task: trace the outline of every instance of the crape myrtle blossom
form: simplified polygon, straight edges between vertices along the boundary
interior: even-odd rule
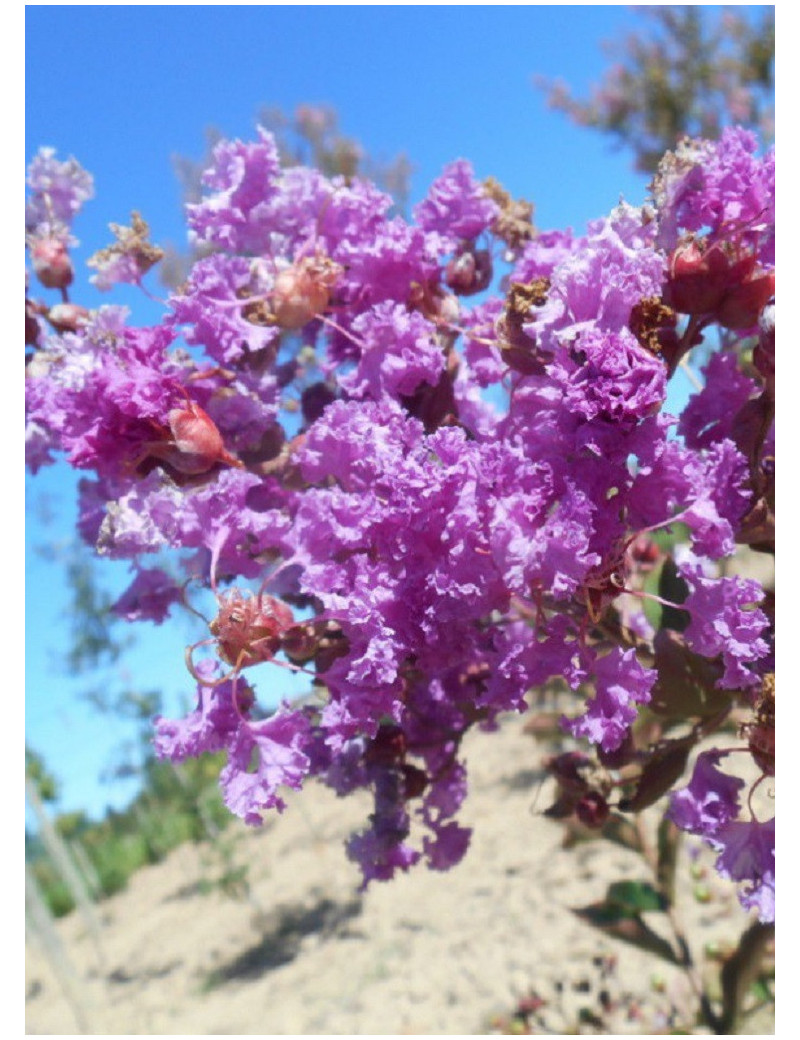
[[[198,704],[187,718],[156,720],[156,753],[174,759],[221,749],[228,755],[220,780],[227,805],[250,824],[283,803],[280,790],[316,777],[343,796],[362,787],[372,791],[375,811],[346,847],[369,883],[424,861],[435,870],[454,865],[467,851],[470,832],[457,821],[469,782],[460,747],[468,731],[528,707],[530,691],[558,676],[575,699],[561,726],[605,761],[634,766],[651,752],[635,748],[640,710],[656,695],[664,633],[674,653],[700,655],[730,698],[752,704],[774,655],[768,602],[758,583],[720,575],[720,565],[741,542],[769,548],[769,480],[774,461],[771,409],[773,159],[758,157],[748,136],[732,130],[719,143],[695,142],[665,160],[648,206],[621,204],[579,234],[511,227],[502,188],[480,181],[464,159],[447,166],[408,220],[391,214],[391,199],[366,181],[281,165],[273,138],[261,129],[255,142],[221,141],[205,176],[206,195],[186,210],[191,237],[204,252],[155,325],[138,329],[122,309],[103,307],[70,330],[36,331],[27,361],[29,464],[34,471],[63,453],[82,472],[79,531],[104,556],[132,561],[132,582],[114,608],[124,618],[160,622],[189,603],[198,582],[212,590],[219,611],[202,634],[207,656],[191,664]],[[743,905],[770,914],[768,830],[746,820],[732,781],[701,755],[696,778],[671,803],[677,825],[720,843],[719,871],[741,885]],[[31,214],[43,214],[42,184],[52,183],[58,219],[71,220],[90,184],[47,152],[31,170]],[[716,323],[728,332],[701,372],[705,382],[680,417],[664,412],[669,379]],[[263,717],[255,682],[279,686],[285,666],[307,673],[314,697]],[[152,256],[135,233],[107,252],[99,271]],[[644,616],[647,598],[684,619],[680,633]],[[645,581],[671,570],[682,596]],[[54,269],[40,283],[67,293]]]
[[[42,234],[46,230],[51,234],[64,238],[65,244],[73,244],[69,231],[74,220],[85,202],[94,196],[94,184],[92,176],[73,158],[65,161],[56,159],[54,148],[42,147],[29,166],[27,180],[30,193],[26,202],[25,219],[26,231]]]
[[[597,660],[593,665],[595,688],[595,694],[588,704],[584,716],[567,721],[566,727],[573,735],[585,738],[608,752],[618,750],[637,714],[636,703],[648,703],[650,696],[650,689],[656,677],[654,670],[643,668],[636,659],[633,649],[624,652],[615,647],[608,655]]]
[[[268,284],[259,276],[257,267],[245,257],[219,253],[198,261],[193,267],[186,283],[170,300],[174,323],[182,328],[184,339],[190,345],[202,347],[209,357],[222,364],[236,363],[246,356],[258,355],[279,342],[280,330],[275,326],[262,326],[247,320],[247,313],[241,304],[241,297],[246,293],[256,295],[267,290]]]
[[[237,677],[219,682],[215,663],[207,662],[202,679],[198,684],[198,701],[196,709],[183,720],[155,719],[155,746],[158,753],[178,761],[203,752],[226,750],[229,759],[220,776],[226,806],[250,823],[262,822],[257,807],[284,809],[285,803],[277,792],[284,786],[299,788],[308,770],[308,758],[301,749],[302,738],[308,725],[303,715],[284,706],[268,719],[252,720],[249,716],[255,698],[247,683]],[[254,754],[257,761],[256,769],[251,772],[250,767]]]
[[[725,751],[707,751],[699,754],[688,786],[672,795],[669,811],[670,818],[684,830],[703,838],[718,854],[717,869],[722,876],[736,882],[745,882],[739,897],[746,908],[755,908],[760,921],[774,921],[775,881],[775,818],[762,822],[754,818],[740,819],[739,794],[746,784],[742,779],[725,773],[719,764],[730,753]]]
[[[685,634],[688,644],[694,649],[708,657],[720,656],[724,665],[724,673],[717,685],[731,689],[744,689],[754,686],[759,680],[759,674],[752,668],[766,657],[769,647],[762,634],[769,624],[766,615],[755,605],[764,595],[757,581],[734,577],[708,578],[703,575],[701,565],[687,561],[678,568],[691,592],[681,606],[690,613],[691,620]]]
[[[660,245],[667,250],[675,248],[682,233],[709,232],[713,239],[733,232],[756,250],[762,263],[774,265],[775,211],[775,158],[772,149],[763,158],[757,155],[758,141],[751,131],[736,127],[724,129],[720,141],[685,141],[661,166],[653,184]]]
[[[160,624],[165,620],[172,606],[181,601],[181,591],[162,568],[139,568],[133,581],[126,591],[118,599],[111,608],[114,613],[129,621],[148,619]]]
[[[475,178],[471,165],[463,159],[447,165],[441,176],[434,181],[425,199],[414,208],[414,219],[423,230],[440,235],[445,252],[449,252],[462,240],[474,239],[489,229],[499,213],[499,207],[486,193]]]

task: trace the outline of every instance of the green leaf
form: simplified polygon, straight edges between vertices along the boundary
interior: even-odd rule
[[[658,600],[649,597],[658,596],[663,563],[651,571],[644,580],[643,591],[648,595],[642,601],[643,611],[648,622],[657,632],[662,626],[663,606]]]
[[[648,882],[625,880],[610,884],[606,894],[606,904],[630,916],[649,911],[663,911],[666,907],[666,903],[662,895]]]
[[[681,522],[675,522],[666,527],[650,532],[649,536],[660,548],[666,552],[670,552],[676,545],[691,542],[691,532],[688,526]]]
[[[774,996],[766,979],[760,977],[750,986],[750,991],[754,998],[760,1003],[769,1003],[774,1000]]]

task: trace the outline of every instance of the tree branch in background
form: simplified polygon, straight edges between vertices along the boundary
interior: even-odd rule
[[[630,33],[622,44],[606,42],[606,49],[614,61],[587,100],[576,99],[567,83],[536,76],[536,85],[547,93],[550,107],[565,113],[578,125],[590,127],[613,136],[619,145],[633,149],[637,170],[654,173],[661,155],[685,135],[717,138],[725,125],[738,124],[758,131],[766,144],[774,138],[774,58],[775,36],[774,8],[766,5],[757,24],[734,9],[725,8],[715,21],[701,7],[664,5],[637,9],[649,23],[640,33]]]

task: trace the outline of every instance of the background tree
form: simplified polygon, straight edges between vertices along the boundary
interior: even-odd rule
[[[684,135],[717,138],[725,125],[737,124],[757,130],[767,145],[774,137],[774,65],[775,25],[774,6],[764,6],[758,21],[727,6],[719,19],[712,20],[703,7],[665,5],[640,8],[641,16],[648,21],[640,33],[630,33],[624,41],[608,41],[605,45],[613,61],[602,80],[593,87],[589,100],[576,99],[567,84],[537,76],[537,85],[547,93],[550,106],[567,114],[575,123],[611,134],[620,145],[633,149],[637,169],[647,173],[654,172],[660,157]]]
[[[42,802],[54,802],[58,797],[58,785],[57,780],[46,765],[42,756],[26,744],[25,751],[25,769],[26,777],[34,786]]]

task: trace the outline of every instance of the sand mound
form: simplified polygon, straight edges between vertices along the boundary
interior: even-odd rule
[[[81,986],[71,1004],[34,939],[27,942],[27,1033],[363,1035],[368,1034],[485,1034],[503,1030],[496,1018],[527,1006],[531,1032],[668,1033],[676,1014],[694,1006],[684,974],[661,959],[597,932],[572,911],[602,898],[610,881],[648,878],[640,857],[606,841],[592,841],[564,850],[562,826],[542,815],[553,794],[541,768],[543,754],[515,717],[494,734],[474,733],[465,744],[472,788],[462,819],[475,829],[471,847],[462,865],[444,874],[420,869],[359,894],[359,873],[343,854],[342,841],[366,821],[368,797],[340,799],[316,784],[289,799],[289,809],[257,831],[231,827],[223,836],[236,864],[247,865],[250,896],[236,900],[210,884],[223,870],[220,854],[205,846],[182,846],[162,863],[139,871],[125,891],[101,904],[102,956],[98,957],[78,915],[58,921],[58,933]],[[692,900],[688,880],[682,898],[699,954],[703,942],[733,939],[747,922],[732,893],[721,887],[705,905]]]

